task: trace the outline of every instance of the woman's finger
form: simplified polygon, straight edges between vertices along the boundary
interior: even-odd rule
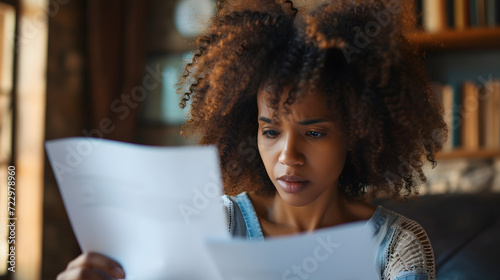
[[[95,253],[84,253],[69,263],[66,270],[70,271],[72,270],[89,269],[93,271],[100,271],[106,274],[116,278],[121,279],[125,278],[125,274],[123,269],[120,264],[113,260],[101,254]],[[79,272],[82,273],[92,273],[90,272]]]

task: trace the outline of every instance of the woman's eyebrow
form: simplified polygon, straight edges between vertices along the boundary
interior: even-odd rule
[[[303,125],[310,125],[325,122],[329,122],[329,120],[327,119],[322,118],[318,118],[316,119],[311,119],[298,122],[298,124]],[[261,116],[258,120],[264,122],[272,124],[274,124],[277,122],[269,118]]]
[[[271,119],[264,117],[260,116],[258,120],[261,121],[272,124],[275,123],[277,123]]]
[[[330,121],[329,120],[322,118],[316,118],[318,119],[314,119],[306,120],[298,122],[298,124],[303,125],[310,125],[318,123],[326,122]]]

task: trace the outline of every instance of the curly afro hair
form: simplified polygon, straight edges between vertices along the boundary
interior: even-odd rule
[[[337,119],[343,122],[348,143],[347,159],[339,180],[339,190],[349,198],[358,198],[381,191],[397,196],[415,193],[419,184],[426,179],[422,169],[424,157],[435,166],[435,153],[440,150],[447,135],[447,130],[442,118],[442,109],[435,100],[424,69],[423,56],[405,36],[407,27],[414,20],[400,3],[406,1],[384,0],[342,0],[328,1],[313,9],[296,8],[291,1],[266,0],[250,1],[240,0],[236,1],[219,1],[217,14],[212,20],[205,33],[197,39],[197,50],[191,62],[187,64],[177,92],[182,95],[181,108],[189,102],[191,107],[182,134],[200,133],[201,143],[218,145],[225,193],[232,195],[245,191],[262,195],[276,193],[258,153],[256,139],[258,127],[257,93],[262,86],[271,85],[271,107],[276,108],[292,104],[303,94],[318,92],[326,93],[328,105]],[[283,88],[292,86],[284,103],[280,105]]]

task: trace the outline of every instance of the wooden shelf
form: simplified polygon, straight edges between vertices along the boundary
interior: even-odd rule
[[[453,150],[455,151],[446,152],[442,152],[437,154],[437,159],[483,159],[496,158],[500,158],[500,150]]]
[[[491,49],[500,48],[500,27],[494,28],[473,28],[462,30],[447,30],[436,33],[426,33],[422,32],[410,34],[408,36],[410,40],[418,44],[422,49],[436,51],[462,50],[481,49]]]

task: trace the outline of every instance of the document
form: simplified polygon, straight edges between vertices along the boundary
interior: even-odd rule
[[[380,279],[375,268],[375,258],[376,248],[372,239],[373,231],[365,221],[361,221],[343,225],[317,230],[312,233],[283,237],[268,238],[264,241],[251,242],[243,240],[209,240],[207,244],[224,280],[301,280],[305,279],[314,280],[336,279],[341,280],[369,280]]]
[[[123,266],[128,280],[251,280],[356,279],[363,280],[378,279],[375,267],[375,247],[372,240],[372,230],[364,221],[318,230],[312,233],[270,238],[256,242],[230,238],[228,234],[226,213],[221,199],[222,187],[217,151],[214,146],[174,147],[154,147],[86,137],[76,137],[46,141],[46,150],[75,235],[83,252],[97,252],[113,258]]]
[[[83,252],[96,252],[109,256],[123,265],[128,280],[185,279],[221,279],[204,243],[206,237],[222,240],[228,239],[226,215],[221,199],[222,187],[218,157],[216,148],[211,146],[181,147],[154,147],[86,137],[46,141],[46,150],[75,235]]]

